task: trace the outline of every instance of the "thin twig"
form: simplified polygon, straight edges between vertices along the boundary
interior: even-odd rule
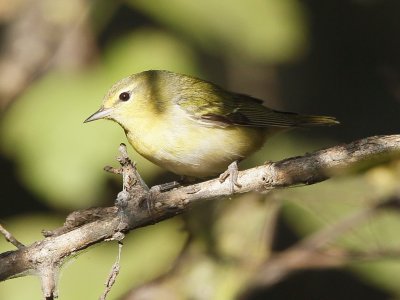
[[[23,249],[25,246],[20,242],[8,231],[0,224],[0,233],[3,234],[6,240],[11,243],[17,248],[19,249]]]
[[[107,296],[115,282],[120,270],[121,251],[122,249],[123,244],[120,242],[118,242],[118,254],[117,259],[112,268],[105,284],[106,287],[102,295],[99,299],[101,300],[105,300]]]

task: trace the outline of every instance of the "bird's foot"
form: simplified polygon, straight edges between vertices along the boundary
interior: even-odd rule
[[[171,190],[180,186],[180,182],[174,181],[172,182],[165,183],[158,185],[152,186],[149,190],[149,192],[148,196],[146,200],[148,214],[151,218],[153,221],[153,225],[155,220],[153,212],[155,207],[155,200],[160,193],[165,192]]]
[[[219,180],[222,184],[229,176],[230,178],[230,193],[233,194],[234,192],[234,187],[236,186],[241,189],[242,185],[238,183],[238,163],[236,160],[229,165],[227,170],[219,176]]]

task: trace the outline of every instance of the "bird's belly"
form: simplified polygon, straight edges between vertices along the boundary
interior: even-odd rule
[[[148,127],[146,131],[127,132],[127,136],[129,141],[138,153],[159,166],[177,174],[194,177],[206,177],[215,175],[224,172],[229,164],[234,161],[243,159],[260,148],[264,142],[265,138],[265,131],[261,129],[235,126],[223,128],[200,126],[197,124],[193,126],[190,123],[179,126],[158,126]]]

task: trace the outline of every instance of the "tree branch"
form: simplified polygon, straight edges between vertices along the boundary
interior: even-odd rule
[[[121,169],[109,168],[106,169],[123,175],[123,190],[118,195],[115,207],[89,209],[71,214],[67,219],[63,227],[50,232],[45,233],[46,238],[20,249],[0,254],[0,281],[30,273],[38,274],[42,281],[42,288],[45,297],[50,299],[56,296],[56,278],[59,269],[66,258],[94,244],[111,239],[120,240],[120,232],[127,232],[134,229],[155,223],[186,211],[190,206],[197,202],[219,198],[231,195],[229,181],[221,184],[218,178],[195,184],[178,188],[165,192],[157,192],[153,189],[148,188],[127,156],[125,146],[121,145],[120,149],[121,155],[118,159],[121,165]],[[240,172],[238,178],[241,188],[235,188],[234,194],[252,191],[266,192],[273,189],[299,185],[307,185],[316,183],[348,171],[358,171],[389,160],[400,157],[400,135],[371,137],[304,155],[270,163]],[[149,214],[149,205],[151,209]]]

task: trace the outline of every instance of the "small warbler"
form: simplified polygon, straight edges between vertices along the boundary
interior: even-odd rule
[[[161,70],[149,70],[125,78],[114,84],[105,96],[101,108],[84,121],[87,122],[102,119],[110,119],[122,126],[130,143],[137,152],[157,165],[179,175],[201,178],[223,173],[222,181],[231,175],[231,183],[240,186],[237,182],[237,162],[247,157],[259,149],[270,135],[288,128],[333,125],[339,123],[334,117],[303,115],[294,113],[277,111],[263,106],[263,101],[246,95],[230,92],[212,83],[194,77]]]

